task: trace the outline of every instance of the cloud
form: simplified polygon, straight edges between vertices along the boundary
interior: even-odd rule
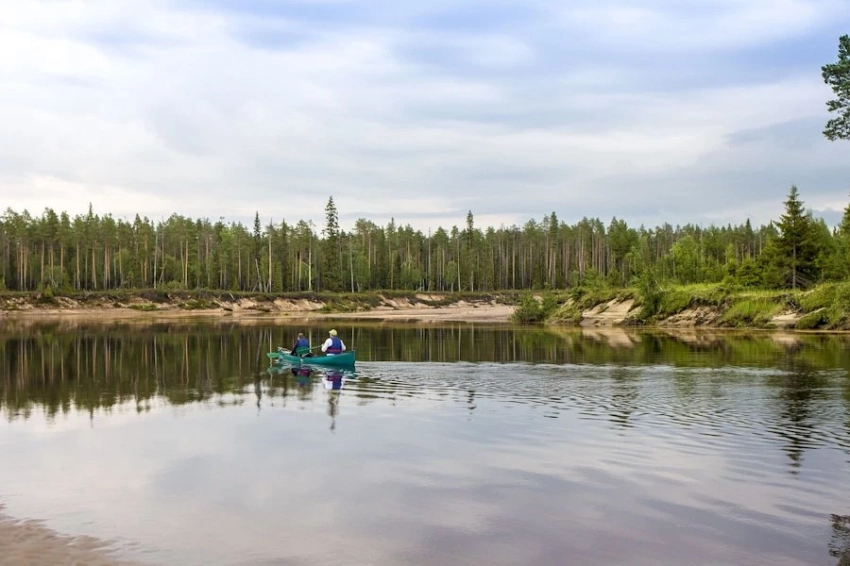
[[[838,3],[831,0],[722,0],[698,7],[670,0],[560,3],[545,1],[391,3],[346,1],[212,2],[165,3],[152,0],[117,5],[109,2],[31,2],[10,7],[0,25],[0,121],[1,206],[38,213],[43,205],[82,214],[91,202],[98,213],[190,216],[250,221],[257,210],[264,219],[323,222],[324,204],[334,195],[344,228],[360,216],[382,224],[391,218],[424,229],[463,224],[467,210],[473,210],[478,225],[522,223],[554,211],[568,223],[585,217],[659,223],[768,221],[795,182],[803,199],[825,209],[842,210],[850,183],[846,146],[828,143],[820,134],[829,92],[820,79],[818,66],[834,58]]]
[[[720,0],[697,6],[677,0],[647,0],[640,2],[582,2],[565,5],[561,12],[562,20],[569,29],[592,30],[592,35],[598,43],[628,44],[634,51],[679,50],[702,52],[709,50],[729,51],[742,48],[773,43],[795,37],[803,37],[827,24],[841,8],[840,3],[834,1],[790,0]]]

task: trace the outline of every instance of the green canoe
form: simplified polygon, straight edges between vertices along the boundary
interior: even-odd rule
[[[297,365],[301,364],[327,366],[346,367],[354,367],[356,355],[354,350],[339,354],[331,355],[311,356],[301,357],[293,355],[288,351],[268,352],[267,355],[272,362],[281,363],[287,363]]]

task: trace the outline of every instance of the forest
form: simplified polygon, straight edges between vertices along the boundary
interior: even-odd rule
[[[131,221],[95,212],[90,205],[87,214],[72,216],[46,208],[39,217],[7,208],[0,218],[0,291],[65,293],[124,289],[207,290],[273,293],[304,292],[359,292],[379,290],[417,290],[441,292],[492,292],[514,290],[572,289],[592,282],[626,288],[642,277],[673,284],[730,283],[740,287],[804,289],[820,282],[850,280],[850,204],[846,207],[840,224],[832,229],[806,209],[797,188],[792,186],[784,203],[784,214],[765,225],[753,227],[749,221],[737,226],[660,225],[653,228],[631,226],[615,217],[606,225],[602,220],[585,218],[571,225],[559,220],[556,212],[520,226],[478,227],[470,210],[462,227],[440,228],[428,233],[391,221],[382,227],[367,219],[358,219],[351,230],[341,230],[333,197],[327,199],[325,225],[318,228],[305,220],[263,224],[257,212],[252,226],[191,218],[174,213],[163,222],[137,216]]]

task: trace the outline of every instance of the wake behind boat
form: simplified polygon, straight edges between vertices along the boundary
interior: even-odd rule
[[[329,355],[298,356],[283,348],[279,348],[277,352],[268,352],[266,356],[274,363],[286,363],[294,365],[312,365],[342,367],[353,367],[355,364],[356,355],[354,350],[344,352],[339,354]]]

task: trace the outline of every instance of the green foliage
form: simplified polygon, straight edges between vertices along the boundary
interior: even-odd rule
[[[819,273],[817,260],[818,252],[822,247],[817,245],[817,233],[811,215],[805,212],[802,201],[799,200],[797,186],[792,186],[785,204],[785,213],[781,216],[777,226],[780,232],[780,236],[777,242],[777,254],[774,259],[775,264],[782,274],[785,284],[793,289],[810,286],[817,280]]]
[[[155,304],[149,303],[145,303],[141,304],[135,304],[127,305],[130,309],[143,312],[150,312],[158,310],[158,308]]]
[[[146,290],[139,291],[139,296],[144,299],[150,301],[154,303],[166,303],[170,301],[168,294],[163,290],[151,289]]]
[[[58,303],[51,289],[48,287],[47,291],[38,294],[36,298],[36,304],[44,306],[54,306],[58,304]]]
[[[552,294],[545,294],[540,301],[532,293],[526,293],[520,299],[519,305],[515,310],[513,316],[513,321],[519,324],[531,324],[545,322],[556,310],[558,306],[557,298]]]
[[[699,274],[700,252],[699,245],[696,240],[692,235],[686,235],[673,245],[670,252],[675,268],[675,274],[678,281],[684,284],[694,283],[698,280]]]
[[[324,306],[320,310],[321,312],[328,313],[341,313],[356,312],[364,308],[363,302],[357,298],[353,298],[343,294],[339,294],[329,298],[326,297]]]
[[[802,294],[796,299],[802,311],[807,314],[800,321],[804,326],[797,325],[798,328],[805,328],[807,324],[813,324],[813,321],[818,321],[816,326],[808,326],[808,328],[820,327],[831,328],[844,328],[850,320],[850,281],[840,283],[829,283],[820,285]]]
[[[734,272],[733,281],[738,285],[745,287],[757,287],[761,282],[761,278],[757,264],[753,259],[748,257],[743,260]]]
[[[850,139],[850,36],[844,35],[839,38],[838,59],[836,63],[828,64],[822,67],[822,77],[825,83],[831,87],[836,98],[827,102],[828,111],[838,113],[837,117],[829,120],[823,133],[831,142],[840,139],[846,140]]]
[[[799,330],[810,330],[820,328],[828,324],[829,322],[829,318],[825,309],[820,309],[808,313],[801,317],[796,323],[795,328]]]
[[[219,308],[219,305],[213,301],[205,299],[199,298],[190,299],[182,303],[180,306],[183,310],[204,310],[215,309]]]
[[[333,197],[329,197],[325,210],[326,214],[326,225],[323,231],[324,237],[322,244],[322,267],[320,276],[321,288],[325,291],[338,292],[343,290],[341,257],[342,251],[337,209],[334,202]]]
[[[694,299],[693,295],[683,288],[676,288],[663,293],[660,298],[656,314],[659,318],[668,317],[681,312],[690,307]]]
[[[718,308],[722,308],[728,300],[729,296],[735,292],[735,286],[727,283],[719,284],[697,284],[682,286],[672,286],[662,290],[660,288],[654,298],[657,302],[655,310],[649,317],[656,319],[666,318],[682,312],[687,309],[702,306],[710,306]]]
[[[799,306],[806,313],[810,313],[817,310],[829,307],[833,304],[836,296],[836,284],[827,283],[816,287],[799,295],[796,299]]]
[[[617,297],[622,293],[622,290],[609,286],[597,273],[590,277],[586,278],[582,284],[574,289],[570,294],[570,298],[575,302],[578,308],[589,308]]]
[[[657,315],[661,307],[661,303],[664,293],[659,283],[656,270],[650,266],[646,266],[639,276],[635,278],[634,285],[636,287],[638,295],[638,301],[641,307],[641,311],[638,318],[643,321],[647,321]]]
[[[434,292],[476,292],[505,293],[538,290],[571,292],[579,307],[632,284],[646,317],[681,307],[681,301],[672,296],[661,306],[661,287],[674,283],[715,283],[723,280],[728,287],[759,288],[807,287],[827,280],[838,281],[850,277],[850,205],[838,233],[833,234],[821,221],[810,221],[795,193],[779,231],[773,223],[755,229],[747,222],[741,226],[707,227],[692,225],[630,228],[624,221],[615,219],[607,226],[599,220],[585,218],[570,226],[559,220],[555,212],[517,227],[480,229],[470,211],[453,229],[440,228],[426,234],[392,221],[385,227],[359,218],[350,232],[340,229],[334,199],[328,199],[326,225],[317,233],[311,221],[262,226],[258,212],[250,224],[215,222],[173,214],[161,223],[137,217],[131,222],[89,212],[73,218],[47,210],[40,218],[6,209],[0,216],[0,248],[11,252],[0,257],[0,289],[33,292],[49,288],[61,294],[155,288],[172,294],[201,288],[234,293],[360,292],[384,290]],[[812,230],[796,230],[807,224]]]
[[[836,286],[833,301],[827,311],[828,322],[831,328],[841,328],[846,326],[850,321],[850,282],[844,282]]]
[[[761,326],[765,326],[769,324],[770,320],[782,310],[782,305],[768,298],[752,297],[754,298],[742,298],[733,303],[731,307],[722,315],[721,320],[722,323],[734,326],[746,326],[750,325]]]

